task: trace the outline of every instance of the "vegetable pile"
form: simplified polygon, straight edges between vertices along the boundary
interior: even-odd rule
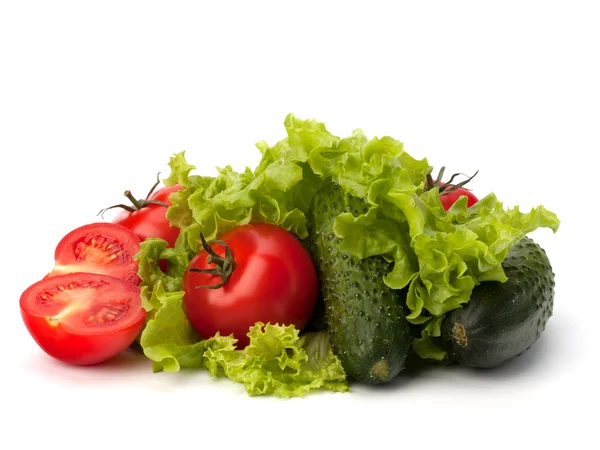
[[[348,392],[351,382],[385,384],[405,368],[405,358],[412,354],[426,360],[491,368],[525,351],[539,336],[551,314],[555,278],[544,251],[525,235],[543,226],[557,232],[559,219],[542,206],[521,213],[518,207],[506,209],[493,193],[479,199],[453,176],[444,183],[442,168],[435,180],[427,159],[417,160],[404,151],[402,142],[389,137],[368,139],[360,129],[343,139],[333,135],[319,121],[298,119],[290,113],[284,121],[287,136],[272,146],[264,142],[256,144],[262,155],[256,168],[238,172],[228,165],[211,176],[198,174],[181,151],[169,160],[171,172],[157,191],[160,179],[144,200],[138,200],[126,191],[131,204],[112,221],[83,225],[65,236],[56,249],[56,267],[21,295],[22,318],[33,338],[47,354],[71,364],[97,364],[131,347],[139,348],[152,363],[153,371],[177,372],[183,368],[201,369],[243,384],[250,395],[301,396],[314,389]]]

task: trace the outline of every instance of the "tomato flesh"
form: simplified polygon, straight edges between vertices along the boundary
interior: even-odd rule
[[[124,226],[110,223],[93,223],[75,229],[63,237],[56,247],[55,254],[55,268],[46,276],[48,277],[75,272],[86,272],[104,274],[116,277],[134,284],[139,284],[140,280],[137,274],[138,264],[132,257],[139,251],[140,240],[136,235]]]
[[[132,284],[111,276],[88,273],[75,272],[44,279],[33,284],[22,293],[20,300],[21,314],[26,327],[35,341],[48,355],[67,363],[79,365],[88,365],[100,363],[114,356],[128,348],[139,334],[144,326],[146,313],[141,304],[140,289]]]
[[[166,216],[167,207],[156,204],[148,204],[135,212],[123,211],[114,218],[112,222],[125,226],[134,232],[141,241],[151,237],[159,238],[167,241],[169,247],[173,248],[180,232],[180,228],[171,226]],[[172,193],[182,188],[178,185],[162,188],[153,193],[150,199],[155,200],[171,205],[169,197]]]
[[[222,335],[233,334],[238,340],[238,348],[244,347],[249,343],[248,330],[257,322],[287,325],[292,324],[300,330],[306,326],[311,317],[318,296],[318,282],[316,270],[308,253],[293,234],[279,227],[268,224],[257,223],[240,226],[222,235],[219,239],[227,243],[232,251],[235,262],[235,268],[225,285],[216,289],[198,288],[197,286],[218,284],[221,280],[220,276],[186,271],[183,278],[183,305],[192,326],[203,338],[210,338],[218,332]],[[206,261],[208,254],[203,250],[191,260],[188,268],[206,269],[216,267]],[[214,251],[221,256],[225,256],[225,248],[219,244],[213,244]]]

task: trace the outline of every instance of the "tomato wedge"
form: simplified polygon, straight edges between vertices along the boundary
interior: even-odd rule
[[[93,223],[76,228],[61,239],[55,250],[55,268],[46,276],[48,277],[75,272],[84,272],[106,274],[138,285],[140,280],[137,274],[138,262],[132,258],[139,251],[140,238],[125,226],[112,223]]]
[[[76,272],[43,279],[33,284],[24,291],[20,299],[21,314],[26,327],[37,344],[49,355],[64,362],[77,365],[88,365],[100,363],[118,354],[130,346],[141,331],[145,322],[146,313],[141,304],[140,289],[132,284],[107,275]]]

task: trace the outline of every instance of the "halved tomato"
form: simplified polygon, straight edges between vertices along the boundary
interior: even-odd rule
[[[75,229],[62,238],[55,249],[55,267],[46,277],[50,277],[62,274],[76,272],[84,272],[106,274],[138,285],[140,280],[137,274],[138,262],[132,258],[140,249],[140,240],[138,236],[125,226],[112,223],[92,223]]]
[[[48,355],[67,363],[79,365],[88,365],[100,363],[116,355],[129,347],[141,331],[145,323],[146,311],[142,308],[139,287],[108,275],[75,272],[44,279],[33,284],[22,293],[20,300],[21,314],[28,331],[36,342]]]

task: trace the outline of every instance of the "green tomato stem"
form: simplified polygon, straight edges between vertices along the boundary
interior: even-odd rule
[[[204,249],[208,254],[206,261],[209,264],[215,264],[216,267],[208,269],[204,269],[192,268],[188,270],[189,272],[204,273],[221,276],[221,282],[213,285],[206,285],[194,286],[198,288],[217,289],[224,286],[233,272],[235,265],[235,260],[231,249],[228,244],[221,240],[213,239],[207,242],[204,237],[201,231],[200,234],[200,238]],[[225,257],[219,256],[210,245],[215,243],[225,246]]]

